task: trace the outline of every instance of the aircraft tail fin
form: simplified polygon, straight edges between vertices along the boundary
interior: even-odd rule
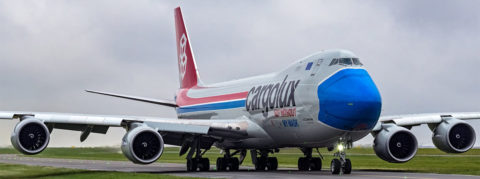
[[[175,19],[176,38],[178,61],[180,86],[180,88],[190,88],[198,85],[199,81],[200,82],[196,64],[187,31],[183,18],[183,16],[180,7],[176,7],[174,11]]]

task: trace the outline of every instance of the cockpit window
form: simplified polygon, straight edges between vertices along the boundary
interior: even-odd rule
[[[361,65],[359,66],[363,65],[358,58],[352,58],[353,62],[353,64],[357,65]]]
[[[339,59],[339,64],[342,65],[349,66],[353,64],[351,60],[351,58],[343,58]]]
[[[345,66],[350,66],[354,65],[357,66],[361,66],[363,65],[359,60],[358,58],[339,58],[337,59],[333,59],[329,66],[335,65],[337,64]]]
[[[338,59],[333,59],[329,66],[330,66],[334,65],[338,63]]]

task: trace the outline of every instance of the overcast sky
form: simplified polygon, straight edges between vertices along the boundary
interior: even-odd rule
[[[447,112],[480,111],[480,77],[479,73],[480,35],[480,1],[471,0],[445,1],[416,1],[412,0],[392,1],[253,1],[163,1],[141,0],[132,1],[114,0],[65,1],[49,0],[24,1],[20,0],[0,0],[0,110],[11,110],[149,116],[176,117],[175,111],[169,108],[84,93],[84,89],[102,90],[147,97],[171,99],[178,86],[178,73],[176,56],[173,9],[181,5],[202,80],[207,83],[218,82],[261,74],[278,70],[298,59],[320,50],[338,48],[351,50],[360,57],[380,90],[383,102],[383,115],[433,112]],[[107,135],[91,135],[84,144],[79,142],[80,133],[54,130],[50,146],[92,146],[119,145],[125,130],[112,128]],[[17,121],[0,121],[0,146],[10,145],[10,134]],[[431,132],[423,125],[413,130],[422,145],[431,145]],[[374,141],[368,136],[358,144],[369,144]],[[479,138],[480,128],[478,122],[472,122]]]

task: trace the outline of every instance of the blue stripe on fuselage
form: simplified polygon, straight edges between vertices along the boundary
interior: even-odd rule
[[[177,113],[184,113],[193,112],[204,111],[217,110],[230,109],[234,108],[245,107],[245,99],[243,99],[241,100],[231,101],[215,103],[206,104],[202,104],[185,107],[181,107],[177,108]]]

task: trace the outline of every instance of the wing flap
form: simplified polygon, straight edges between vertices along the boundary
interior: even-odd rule
[[[98,125],[94,126],[82,124],[70,124],[60,123],[56,123],[52,125],[54,129],[72,130],[75,131],[86,131],[89,127],[91,128],[89,131],[89,132],[101,134],[106,134],[108,130],[109,126]],[[47,124],[49,124],[48,122]]]

